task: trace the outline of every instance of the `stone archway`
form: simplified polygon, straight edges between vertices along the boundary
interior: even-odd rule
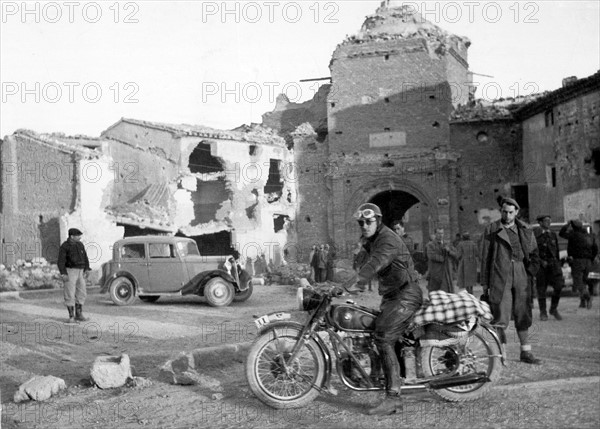
[[[431,197],[423,188],[408,180],[390,178],[369,181],[365,183],[358,188],[345,203],[344,218],[345,225],[344,232],[345,237],[340,237],[341,241],[352,244],[356,240],[358,233],[353,216],[358,206],[365,202],[371,202],[378,205],[382,210],[384,223],[388,225],[396,218],[403,216],[408,219],[407,231],[418,245],[418,249],[422,250],[424,245],[428,242],[429,236],[438,220],[438,208]]]

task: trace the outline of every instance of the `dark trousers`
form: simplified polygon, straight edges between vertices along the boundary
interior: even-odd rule
[[[541,313],[546,313],[546,305],[547,289],[549,285],[553,288],[553,292],[551,296],[551,304],[550,311],[554,310],[557,308],[560,298],[561,292],[564,286],[564,281],[561,268],[559,263],[551,260],[546,267],[540,267],[537,274],[536,283],[537,295]]]
[[[582,299],[589,295],[588,287],[590,283],[587,278],[589,274],[590,270],[592,266],[592,261],[589,259],[573,259],[571,265],[573,281],[573,290],[578,291]]]
[[[386,377],[388,394],[400,395],[400,366],[394,348],[395,343],[402,337],[408,327],[415,312],[421,307],[422,301],[422,293],[418,284],[411,282],[406,286],[397,294],[392,297],[383,297],[380,309],[381,311],[376,320],[375,325],[375,340],[379,353],[381,354],[383,366]]]

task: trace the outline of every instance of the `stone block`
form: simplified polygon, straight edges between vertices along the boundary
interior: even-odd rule
[[[92,369],[90,373],[93,383],[100,388],[103,389],[119,387],[124,386],[128,379],[132,378],[129,355],[123,354],[120,356],[100,356],[95,359]]]
[[[20,386],[17,392],[15,392],[14,398],[14,402],[19,402],[28,400],[43,401],[58,393],[61,390],[66,388],[66,384],[64,380],[60,378],[52,376],[35,376]]]

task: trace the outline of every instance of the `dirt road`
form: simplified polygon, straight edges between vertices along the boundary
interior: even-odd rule
[[[268,408],[253,397],[245,380],[242,353],[214,355],[203,363],[202,372],[219,380],[222,387],[222,397],[213,390],[197,386],[174,386],[157,381],[160,366],[179,352],[228,343],[251,341],[256,335],[252,317],[276,310],[292,310],[295,306],[295,289],[288,286],[258,287],[249,301],[218,309],[210,307],[199,298],[174,298],[149,304],[138,301],[130,307],[116,307],[103,295],[91,294],[85,308],[91,321],[74,327],[63,323],[66,313],[59,295],[0,302],[2,333],[0,353],[2,402],[2,428],[91,428],[278,427],[460,427],[596,427],[600,417],[596,402],[600,388],[600,316],[597,307],[591,310],[578,310],[576,298],[563,298],[561,305],[564,321],[537,322],[537,310],[532,336],[534,350],[545,362],[540,366],[529,366],[518,362],[518,345],[515,331],[509,331],[509,360],[498,387],[485,399],[473,404],[453,404],[442,401],[428,392],[406,394],[403,412],[393,416],[377,418],[365,415],[366,408],[380,399],[376,393],[362,394],[346,390],[334,376],[338,396],[322,395],[306,409],[284,411]],[[97,355],[129,353],[134,374],[152,380],[152,386],[101,390],[89,386],[89,369]],[[18,386],[33,374],[53,375],[66,379],[68,390],[45,402],[13,404],[12,396]],[[356,299],[362,304],[375,307],[380,299],[373,292]]]

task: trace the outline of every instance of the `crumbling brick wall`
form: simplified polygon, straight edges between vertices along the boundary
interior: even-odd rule
[[[450,140],[452,149],[460,154],[457,169],[457,185],[459,232],[470,232],[473,237],[482,231],[486,224],[499,218],[499,209],[496,199],[499,195],[511,196],[511,185],[524,183],[526,174],[531,174],[531,167],[524,172],[522,161],[521,138],[521,125],[510,119],[493,120],[454,122],[450,124]]]

